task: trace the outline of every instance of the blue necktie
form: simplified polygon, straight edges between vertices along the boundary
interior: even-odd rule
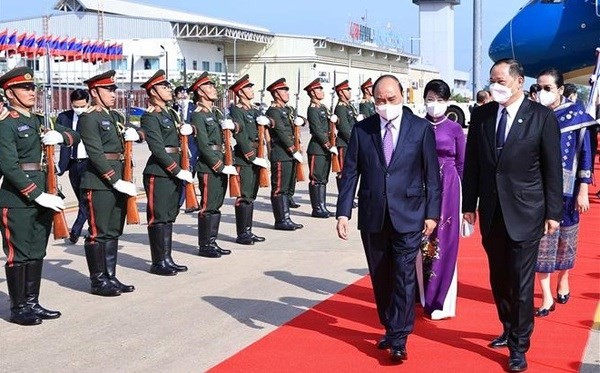
[[[505,107],[501,113],[500,119],[498,125],[496,135],[496,151],[497,157],[500,157],[503,148],[505,143],[506,132],[507,120],[507,111]]]

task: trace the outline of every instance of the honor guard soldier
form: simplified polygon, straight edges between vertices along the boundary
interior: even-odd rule
[[[191,117],[191,124],[195,127],[196,137],[199,153],[198,161],[196,166],[201,194],[200,210],[198,216],[198,233],[199,255],[204,257],[217,258],[231,253],[231,251],[220,247],[216,242],[218,234],[221,217],[220,209],[223,204],[229,175],[238,175],[234,166],[225,166],[224,161],[224,139],[222,129],[234,130],[234,122],[224,117],[223,113],[213,105],[218,97],[217,91],[207,72],[204,72],[192,85],[190,89],[193,93],[196,108]]]
[[[363,115],[365,119],[366,118],[376,114],[372,91],[373,87],[373,83],[370,77],[360,86],[363,96],[361,101],[359,104],[359,113]]]
[[[334,123],[337,122],[337,116],[330,114],[328,109],[321,102],[324,97],[323,89],[319,77],[304,88],[311,100],[307,114],[311,136],[307,151],[309,167],[309,193],[312,209],[312,217],[327,218],[335,215],[326,208],[326,185],[328,181],[332,154],[338,155],[338,151],[335,143],[330,142],[330,132],[332,129],[330,122]]]
[[[341,168],[337,178],[338,190],[340,190],[339,182],[341,177],[341,171],[343,170],[345,153],[348,146],[352,129],[356,122],[365,119],[363,115],[357,113],[356,110],[350,101],[351,95],[348,80],[345,80],[334,87],[336,93],[338,97],[338,102],[334,111],[338,119],[337,126],[337,135],[336,146],[338,147],[340,163]]]
[[[144,186],[147,197],[147,206],[146,213],[148,225],[148,233],[152,262],[150,273],[167,276],[188,270],[186,266],[177,265],[172,258],[172,238],[173,224],[179,212],[178,202],[183,181],[193,184],[193,177],[190,171],[181,169],[181,152],[179,140],[179,135],[190,135],[193,131],[191,125],[182,123],[176,112],[167,105],[173,98],[172,88],[167,79],[163,70],[158,70],[149,80],[142,84],[141,88],[145,89],[151,105],[141,118],[141,127],[144,132],[146,141],[151,153],[143,173]]]
[[[270,154],[271,170],[271,202],[275,221],[274,228],[278,230],[293,230],[300,229],[304,225],[294,223],[290,218],[290,198],[295,190],[297,162],[300,166],[303,161],[302,153],[295,146],[294,126],[300,126],[304,124],[304,120],[300,117],[294,118],[294,110],[286,105],[289,100],[289,89],[284,78],[280,78],[266,88],[271,94],[274,101],[271,107],[267,110],[266,115],[270,118],[272,125],[269,131],[271,135],[271,150]]]
[[[5,265],[7,286],[11,304],[9,321],[21,325],[36,325],[41,323],[43,319],[54,319],[61,316],[61,312],[48,310],[41,306],[38,300],[39,296],[43,262],[53,221],[54,212],[64,209],[64,203],[58,195],[46,193],[46,174],[44,165],[40,163],[43,146],[63,144],[71,146],[79,142],[79,135],[73,130],[57,125],[52,129],[45,129],[44,116],[32,113],[36,98],[36,86],[33,79],[33,71],[26,67],[19,67],[9,71],[0,78],[0,85],[4,90],[10,106],[0,111],[0,174],[4,175],[0,193],[0,205],[2,216],[0,223],[3,240],[3,247],[7,260]]]
[[[252,103],[255,94],[247,73],[229,88],[237,96],[237,104],[230,107],[230,115],[236,126],[234,137],[236,141],[235,152],[235,164],[240,178],[241,196],[236,199],[235,206],[236,228],[237,235],[236,242],[247,245],[265,241],[265,237],[260,237],[252,233],[254,201],[257,196],[259,185],[259,174],[260,168],[268,168],[268,163],[266,159],[257,157],[257,148],[264,145],[258,142],[258,126],[268,126],[270,122]]]
[[[91,282],[91,294],[103,296],[117,296],[124,292],[134,292],[134,286],[121,283],[116,277],[116,269],[118,241],[123,232],[126,214],[126,200],[128,196],[136,196],[137,190],[134,184],[122,179],[124,164],[124,141],[138,141],[141,137],[134,128],[125,128],[122,114],[110,109],[116,105],[116,86],[114,78],[115,70],[110,70],[84,81],[87,85],[94,104],[79,118],[78,129],[89,158],[88,166],[83,175],[80,187],[90,209],[89,210],[89,234],[86,238],[84,246]]]

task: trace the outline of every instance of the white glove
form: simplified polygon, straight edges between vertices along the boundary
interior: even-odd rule
[[[191,172],[187,170],[182,170],[175,175],[178,179],[185,181],[189,183],[193,183],[195,181]]]
[[[57,131],[55,130],[50,130],[42,135],[41,140],[44,145],[56,145],[64,142],[62,135]]]
[[[329,151],[333,154],[337,155],[339,154],[338,149],[336,146],[331,146],[333,147],[329,148]]]
[[[293,153],[293,158],[299,162],[299,163],[303,163],[303,157],[301,153],[297,151]]]
[[[186,123],[185,123],[180,126],[180,134],[184,136],[187,136],[192,134],[193,133],[193,129],[191,125]]]
[[[232,175],[238,175],[236,168],[233,166],[224,166],[223,170],[222,171],[223,174]]]
[[[230,142],[230,146],[232,150],[233,150],[236,145],[237,145],[237,140],[236,142],[235,138],[231,137]]]
[[[304,125],[304,120],[303,118],[298,116],[298,117],[295,118],[293,122],[295,126],[300,126]]]
[[[132,141],[134,142],[139,140],[140,139],[139,135],[135,129],[130,127],[124,131],[124,140],[127,141]]]
[[[357,121],[361,121],[365,119],[364,115],[362,114],[358,114],[360,115],[357,115],[356,119]]]
[[[329,119],[331,121],[329,122],[336,123],[338,122],[338,116],[336,114],[332,114],[334,115],[331,115]]]
[[[130,182],[119,179],[114,185],[113,183],[113,188],[122,193],[131,196],[136,196],[137,194],[137,190],[135,184],[134,184]]]
[[[263,126],[267,126],[271,123],[270,122],[269,118],[263,115],[261,115],[256,118],[256,123],[259,125]]]
[[[234,130],[235,128],[234,122],[230,119],[226,119],[222,121],[221,124],[222,129],[226,130],[224,129]]]
[[[268,163],[266,159],[257,157],[252,162],[253,164],[263,168],[268,168]]]
[[[59,211],[65,209],[64,201],[59,197],[55,195],[44,192],[38,196],[34,201],[38,204],[44,207],[51,209],[55,211]]]

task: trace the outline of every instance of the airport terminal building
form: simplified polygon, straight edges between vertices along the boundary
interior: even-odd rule
[[[264,80],[268,84],[281,77],[286,78],[293,94],[317,77],[321,78],[326,93],[336,84],[348,78],[356,101],[360,99],[359,85],[368,78],[374,79],[385,73],[395,74],[404,85],[407,99],[417,104],[422,103],[423,88],[426,81],[439,77],[440,73],[433,67],[423,65],[419,56],[396,49],[381,47],[371,43],[360,43],[317,36],[275,34],[266,28],[119,0],[59,0],[55,5],[55,12],[48,16],[0,23],[0,32],[4,32],[8,41],[13,34],[21,42],[43,36],[51,36],[61,45],[75,55],[51,59],[52,84],[66,92],[58,96],[60,109],[68,106],[67,91],[83,86],[82,82],[89,77],[110,69],[116,70],[118,86],[124,91],[130,88],[130,68],[133,63],[133,88],[136,89],[158,69],[166,70],[171,81],[177,84],[189,83],[193,76],[206,71],[217,76],[222,84],[230,84],[247,72],[255,84],[258,101]],[[36,54],[18,53],[0,49],[0,73],[19,65],[29,64],[36,72],[36,78],[43,79],[45,71],[45,59]],[[102,45],[109,57],[86,58],[86,46]],[[301,111],[305,111],[309,101],[307,95],[301,93],[299,105]],[[144,92],[137,92],[136,101],[144,101]],[[124,93],[118,106],[124,108]],[[145,102],[135,102],[136,106],[145,106]],[[329,105],[331,98],[326,97],[325,104]],[[267,94],[264,99],[267,103],[271,97]]]

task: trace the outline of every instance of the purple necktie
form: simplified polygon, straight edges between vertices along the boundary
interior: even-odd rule
[[[391,130],[393,126],[392,122],[390,120],[385,126],[385,132],[383,138],[383,150],[386,163],[388,166],[391,160],[394,149],[393,144],[392,132]]]

